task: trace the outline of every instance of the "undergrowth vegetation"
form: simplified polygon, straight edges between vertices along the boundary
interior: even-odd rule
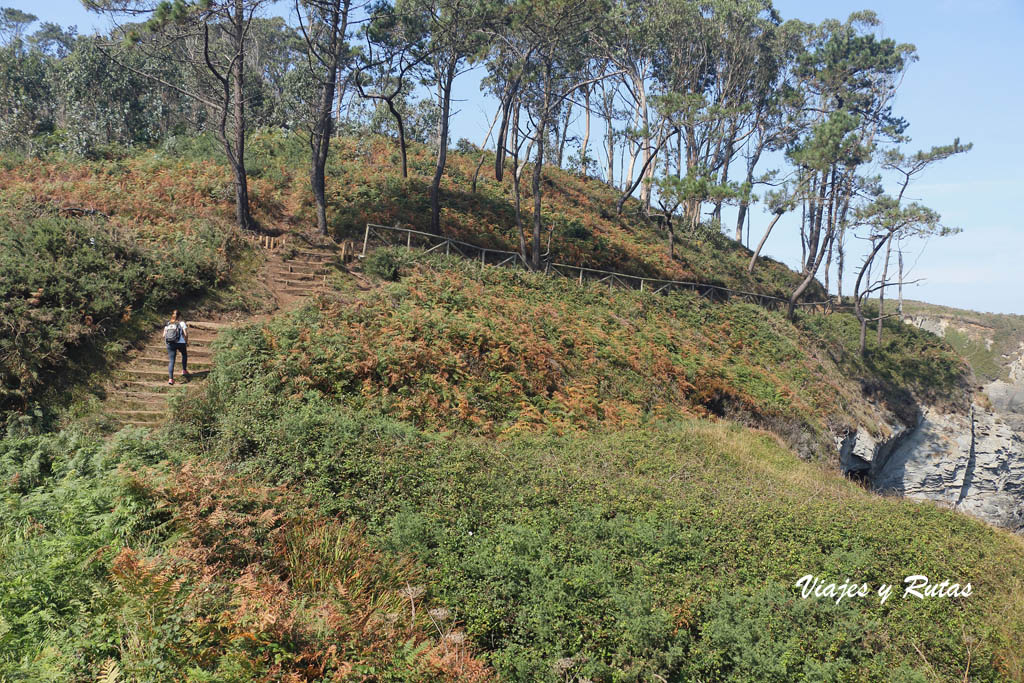
[[[25,408],[50,381],[84,359],[91,348],[101,346],[154,311],[178,307],[225,284],[244,246],[234,232],[221,230],[210,224],[200,224],[195,231],[174,233],[154,241],[140,240],[135,232],[113,226],[98,217],[63,218],[39,207],[17,207],[6,204],[0,207],[0,411]]]
[[[365,524],[375,545],[392,553],[411,553],[432,574],[438,597],[466,624],[467,632],[503,678],[522,681],[597,680],[877,680],[920,680],[960,678],[968,668],[978,681],[1022,674],[1015,644],[1024,636],[1021,607],[1024,549],[1018,539],[935,507],[876,497],[822,465],[801,462],[769,436],[733,425],[679,417],[608,431],[603,428],[539,434],[509,434],[500,440],[423,430],[381,414],[380,406],[267,380],[259,357],[290,358],[290,346],[261,347],[251,331],[229,340],[205,399],[181,406],[175,439],[200,444],[204,452],[251,475],[304,491],[327,513]],[[792,584],[807,572],[842,580],[897,584],[897,596],[883,607],[875,596],[841,603],[800,599]],[[973,583],[976,593],[967,599],[918,601],[899,597],[903,577],[913,573]]]
[[[552,428],[637,425],[667,415],[726,417],[775,432],[805,456],[832,456],[835,425],[871,424],[871,408],[859,383],[850,383],[846,375],[859,372],[895,410],[913,410],[913,391],[926,388],[938,396],[951,391],[964,369],[954,354],[930,335],[895,325],[887,348],[860,360],[845,316],[809,317],[796,328],[780,314],[746,303],[713,304],[687,293],[664,296],[616,290],[512,270],[487,268],[434,255],[416,259],[401,250],[377,250],[367,262],[367,270],[402,279],[353,301],[313,308],[240,333],[225,345],[218,361],[224,381],[232,384],[236,365],[250,369],[253,380],[297,396],[323,396],[384,413],[426,428],[498,435]],[[940,375],[908,381],[918,367]]]
[[[169,454],[181,455],[177,445],[153,441],[145,431],[127,429],[109,443],[65,431],[57,435],[7,436],[0,444],[0,679],[43,681],[96,680],[104,670],[134,681],[380,680],[485,680],[489,671],[470,653],[464,633],[446,609],[433,606],[421,571],[407,559],[383,555],[368,545],[358,524],[312,515],[301,495],[232,476],[217,466],[173,462]]]
[[[208,136],[171,138],[160,147],[120,158],[88,161],[74,158],[23,159],[0,161],[0,183],[14,200],[93,209],[109,214],[113,223],[160,235],[196,219],[231,221],[231,175],[216,145]],[[751,252],[714,230],[676,244],[676,259],[668,259],[664,232],[638,214],[638,202],[629,201],[622,216],[614,214],[619,192],[604,183],[555,168],[545,168],[545,225],[551,228],[551,251],[560,262],[670,279],[694,280],[788,297],[797,277],[782,264],[766,258],[752,276],[745,269]],[[361,238],[366,224],[401,225],[423,230],[429,227],[429,181],[436,164],[431,149],[415,142],[409,146],[409,178],[402,178],[393,140],[365,136],[336,139],[327,167],[327,199],[332,235],[336,239]],[[264,130],[253,135],[247,145],[251,212],[268,231],[316,224],[308,182],[308,144],[300,135]],[[442,186],[442,226],[447,235],[492,248],[514,249],[517,244],[510,178],[501,183],[487,177],[488,163],[483,165],[475,193],[470,190],[480,153],[451,150]],[[824,298],[815,283],[808,298]]]

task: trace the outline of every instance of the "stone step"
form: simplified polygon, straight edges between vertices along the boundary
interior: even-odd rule
[[[151,391],[127,389],[116,389],[107,392],[107,401],[113,401],[143,403],[151,402],[165,404],[168,399],[175,394],[171,392]],[[169,389],[173,389],[175,387],[165,384],[163,386]]]
[[[217,335],[203,334],[194,334],[190,332],[188,338],[188,343],[189,347],[195,346],[208,347],[217,337]],[[160,334],[147,341],[147,345],[153,345],[162,347],[166,349],[166,343]]]
[[[157,422],[167,417],[167,411],[130,410],[112,409],[107,411],[114,417],[121,417],[144,423],[148,422],[152,423]]]
[[[150,357],[162,357],[166,363],[167,357],[167,353],[166,344],[149,344],[139,349],[142,355]],[[200,358],[209,359],[213,357],[214,353],[212,348],[201,345],[195,346],[189,343],[187,351],[189,358]]]
[[[181,393],[186,383],[179,383],[177,379],[175,385],[168,385],[166,381],[166,370],[163,374],[163,381],[141,380],[121,380],[115,383],[115,391],[119,390],[124,391],[141,391],[152,392],[154,396],[159,395],[168,396],[172,395],[176,392]]]
[[[122,368],[114,371],[115,378],[123,381],[142,380],[152,380],[162,378],[166,383],[167,377],[167,370],[165,365],[161,368],[153,366],[151,367],[132,367]],[[175,372],[175,383],[185,383],[180,372],[180,367],[176,367]],[[204,372],[201,373],[199,371],[191,373],[193,382],[208,373]],[[174,385],[166,385],[169,387]]]
[[[292,272],[281,269],[271,273],[271,275],[277,279],[287,279],[299,281],[311,281],[320,280],[330,275],[330,271],[326,271],[315,273],[308,273]]]
[[[321,262],[303,262],[292,260],[288,261],[277,261],[269,264],[270,270],[281,270],[291,272],[316,273],[317,272],[328,272],[332,269]]]
[[[322,279],[310,280],[298,280],[275,278],[275,282],[282,285],[286,288],[317,288],[326,286],[326,281]]]
[[[308,297],[325,291],[323,288],[315,289],[285,288],[280,291],[290,296],[303,297]]]
[[[109,414],[144,413],[158,413],[162,416],[168,412],[169,407],[166,401],[155,403],[140,403],[116,402],[107,403],[106,410]]]
[[[314,261],[324,262],[338,258],[337,252],[301,250],[295,250],[295,258],[287,260]]]
[[[146,354],[135,358],[133,362],[141,362],[157,364],[158,363],[162,364],[165,369],[169,361],[167,356],[159,356]],[[197,370],[207,370],[211,369],[213,365],[209,357],[204,360],[196,360],[190,350],[188,366]],[[181,358],[179,353],[176,361],[175,368],[176,372],[181,366]]]

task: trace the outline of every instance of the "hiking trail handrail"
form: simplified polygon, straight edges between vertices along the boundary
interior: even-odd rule
[[[484,247],[445,236],[406,228],[368,223],[364,233],[363,248],[358,258],[365,258],[370,247],[371,232],[382,238],[389,233],[405,234],[404,246],[412,250],[414,238],[435,244],[424,248],[424,253],[436,252],[443,247],[449,256],[454,250],[458,255],[471,260],[478,260],[484,265],[505,266],[511,263],[530,271],[556,275],[577,280],[581,285],[585,282],[608,283],[609,287],[617,285],[625,288],[656,293],[667,293],[674,290],[696,291],[699,296],[714,300],[717,293],[721,299],[736,297],[772,309],[789,305],[789,299],[772,295],[733,289],[715,284],[640,276],[620,272],[553,262],[549,259],[544,261],[541,270],[535,271],[519,252]],[[820,309],[826,313],[832,309],[832,300],[809,302],[797,302],[796,307],[814,310]],[[402,241],[392,242],[396,246],[403,246]],[[489,255],[497,262],[488,263]]]

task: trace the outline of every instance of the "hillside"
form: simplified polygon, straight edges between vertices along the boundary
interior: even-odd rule
[[[125,292],[103,310],[142,307],[152,319],[183,297],[238,323],[217,336],[210,374],[173,402],[174,418],[158,428],[108,434],[83,381],[68,410],[36,403],[41,417],[15,411],[0,449],[0,676],[92,680],[105,668],[139,680],[777,680],[1003,680],[1024,678],[1024,545],[1018,537],[937,505],[878,495],[842,475],[838,442],[861,439],[855,457],[870,458],[925,411],[968,411],[972,399],[967,367],[949,345],[926,331],[887,320],[883,343],[858,356],[856,320],[846,314],[785,316],[747,303],[625,291],[400,249],[380,250],[328,280],[329,292],[291,310],[268,311],[238,288],[255,284],[265,258],[230,228],[226,171],[201,138],[106,161],[8,160],[0,164],[3,220],[20,234],[43,233],[17,261],[65,263],[69,256],[55,234],[82,229],[85,241],[106,231],[147,251],[126,256],[127,263],[168,263],[175,274],[189,269],[161,255],[204,238],[230,267],[224,275],[197,274],[200,286],[159,300],[148,265],[125,275]],[[797,275],[770,262],[746,275],[747,250],[721,236],[683,244],[670,262],[656,224],[608,211],[616,194],[602,183],[547,169],[552,250],[562,261],[780,294]],[[424,227],[427,149],[412,149],[412,179],[402,180],[384,141],[342,139],[329,172],[334,238],[353,239],[367,221]],[[253,204],[263,226],[295,238],[310,219],[302,142],[265,134],[253,138]],[[444,219],[452,236],[503,248],[513,242],[507,186],[483,180],[476,195],[468,190],[477,154],[452,153]],[[48,277],[83,296],[69,304],[37,290],[32,269],[9,266],[12,302],[80,313],[123,268],[51,267]],[[793,582],[804,575],[897,586],[892,598],[802,599]],[[40,365],[43,380],[73,365],[103,377],[127,346],[93,344],[97,358],[73,352],[96,333],[63,339],[69,353]],[[899,584],[915,572],[937,581],[972,582],[971,597],[904,599]],[[129,333],[135,316],[109,316],[102,334]],[[47,317],[46,334],[76,329],[77,317]],[[109,218],[53,216],[70,206],[100,211]],[[44,388],[19,395],[31,407]],[[76,284],[95,271],[92,290]]]
[[[1018,360],[1024,346],[1024,315],[983,313],[909,300],[904,300],[904,311],[909,323],[927,330],[943,338],[967,360],[978,379],[985,382],[1008,379],[1011,365]]]
[[[231,218],[229,173],[213,140],[204,137],[192,139],[173,138],[160,149],[125,158],[88,162],[80,160],[28,160],[0,163],[0,183],[13,204],[33,203],[49,207],[84,207],[111,215],[111,221],[160,237],[199,220],[216,220],[226,226]],[[685,240],[677,245],[675,261],[668,258],[664,234],[637,216],[637,202],[629,201],[622,216],[615,216],[614,207],[620,195],[602,182],[551,168],[545,179],[545,223],[553,228],[551,248],[561,262],[664,278],[714,283],[740,289],[787,296],[795,276],[783,265],[767,259],[751,276],[745,271],[751,252],[724,236],[712,234],[701,240]],[[409,150],[410,178],[401,178],[394,142],[382,137],[337,139],[327,170],[332,238],[361,240],[366,222],[426,229],[430,226],[426,179],[433,173],[433,155],[424,145],[412,144]],[[271,232],[316,224],[308,182],[308,145],[300,136],[267,132],[254,135],[248,146],[252,213]],[[451,151],[443,185],[445,234],[487,247],[513,249],[517,243],[509,177],[502,184],[493,180],[493,153],[485,153],[476,194],[469,189],[481,153]],[[821,298],[812,289],[807,298]]]
[[[967,360],[988,404],[1018,432],[1024,432],[1024,316],[1017,315],[982,313],[912,301],[907,301],[904,308],[907,323],[933,333],[948,343]]]

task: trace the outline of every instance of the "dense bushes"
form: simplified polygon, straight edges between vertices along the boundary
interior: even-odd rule
[[[163,309],[216,287],[228,277],[230,256],[240,247],[228,234],[208,226],[191,235],[173,234],[158,242],[141,242],[95,218],[61,218],[50,215],[11,210],[3,213],[0,241],[0,411],[24,405],[53,374],[68,367],[82,346],[107,335],[143,310]]]
[[[436,595],[452,609],[501,675],[512,681],[602,680],[835,680],[922,680],[920,650],[941,679],[963,676],[971,647],[970,673],[980,681],[1012,674],[1009,657],[1024,631],[1020,613],[1003,623],[999,614],[1020,610],[1024,549],[1008,535],[931,506],[880,499],[821,467],[798,461],[771,438],[722,423],[680,419],[612,432],[569,432],[563,436],[508,436],[499,442],[474,437],[430,435],[369,410],[354,410],[345,404],[235,374],[210,383],[210,396],[184,410],[179,441],[198,442],[242,471],[307,492],[325,511],[365,522],[376,546],[400,554],[411,553],[432,572]],[[973,582],[975,595],[967,599],[918,601],[896,597],[883,607],[874,596],[837,605],[827,600],[801,600],[792,583],[807,572],[842,580],[901,583],[905,574]],[[236,359],[241,360],[243,339],[234,339]]]
[[[835,355],[845,348],[841,332],[808,324],[802,333],[777,315],[746,304],[712,305],[687,296],[657,297],[578,286],[561,280],[434,258],[413,266],[394,255],[402,279],[343,306],[306,307],[289,316],[224,334],[204,395],[179,406],[176,438],[230,464],[239,472],[305,492],[324,512],[365,523],[375,548],[412,555],[431,572],[437,595],[456,613],[499,674],[510,680],[859,680],[961,679],[967,669],[980,681],[1022,675],[1014,644],[1024,638],[1024,547],[1009,535],[932,506],[877,498],[823,465],[801,462],[772,438],[725,422],[698,421],[685,415],[721,412],[752,420],[863,410],[863,398],[829,365],[813,357],[817,342]],[[843,603],[800,599],[793,582],[808,572],[842,582],[896,583],[897,596],[884,606],[873,596]],[[898,598],[904,575],[973,582],[972,598],[922,601]],[[908,349],[926,350],[928,339],[909,336]],[[874,362],[892,365],[881,349]]]
[[[664,415],[725,416],[807,442],[806,454],[832,448],[825,435],[824,414],[844,416],[858,406],[858,396],[835,370],[803,348],[807,341],[779,315],[748,304],[713,305],[692,295],[659,296],[580,286],[571,281],[506,269],[487,269],[453,258],[431,257],[412,267],[403,251],[376,250],[367,268],[394,277],[403,267],[407,274],[401,281],[366,295],[357,302],[307,310],[240,334],[238,355],[230,341],[219,361],[221,373],[234,373],[238,362],[257,379],[296,394],[315,394],[342,400],[426,427],[497,435],[526,430],[604,425],[636,425]]]
[[[357,679],[404,681],[479,681],[489,673],[472,655],[457,622],[432,607],[420,570],[407,560],[383,556],[364,541],[360,525],[311,514],[301,496],[233,476],[217,468],[195,464],[176,466],[166,461],[170,451],[181,455],[180,443],[171,448],[142,431],[129,430],[106,442],[65,432],[56,435],[7,437],[0,444],[0,680],[93,681],[101,671],[117,672],[130,681],[231,681]]]

